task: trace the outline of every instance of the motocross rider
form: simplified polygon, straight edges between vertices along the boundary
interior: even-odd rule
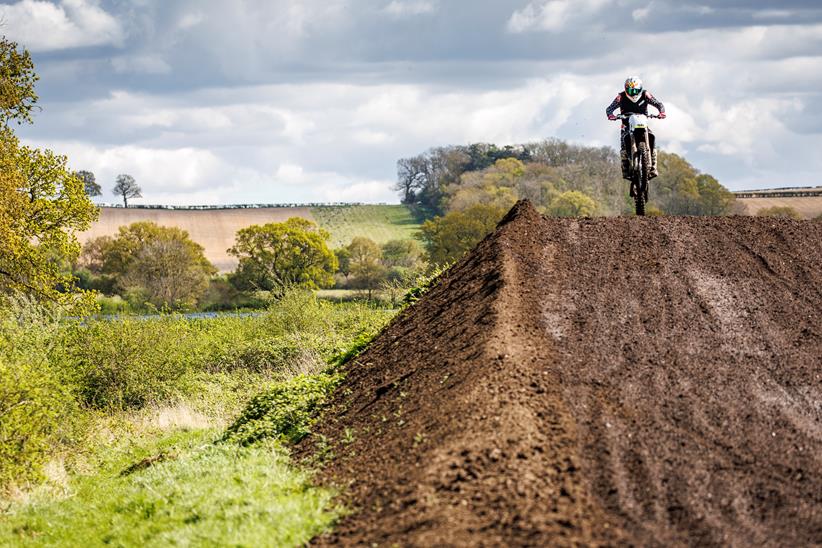
[[[619,93],[605,111],[609,120],[617,120],[614,111],[619,108],[621,114],[639,114],[648,115],[648,105],[655,107],[659,112],[659,119],[667,118],[663,104],[648,91],[644,90],[642,81],[637,77],[630,77],[625,80],[624,91]],[[630,141],[628,134],[627,120],[623,119],[621,133],[621,165],[623,178],[630,179],[630,174],[628,149]],[[657,163],[657,151],[655,147],[655,135],[649,130],[649,139],[652,152],[652,165],[649,175],[649,179],[658,176]]]

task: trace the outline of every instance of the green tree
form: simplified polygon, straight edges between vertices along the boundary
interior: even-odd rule
[[[94,173],[86,170],[82,170],[75,173],[83,182],[85,191],[88,196],[93,197],[102,195],[102,190],[100,185],[96,181]]]
[[[75,234],[87,229],[99,213],[84,192],[82,181],[67,169],[67,159],[48,150],[39,150],[21,146],[9,131],[0,136],[0,293],[7,295],[19,291],[47,300],[79,305],[90,303],[90,295],[76,289],[73,277],[62,268],[60,262],[52,260],[57,256],[73,261],[81,250]]]
[[[370,239],[365,237],[355,237],[347,247],[350,257],[352,281],[352,287],[367,290],[369,299],[371,299],[372,293],[385,279],[386,267],[381,263],[382,253],[380,246]]]
[[[175,227],[163,227],[147,221],[143,221],[119,228],[116,238],[102,237],[87,242],[81,255],[80,264],[96,274],[106,275],[112,278],[116,289],[127,294],[139,296],[144,302],[149,302],[157,306],[168,306],[182,308],[192,307],[202,298],[208,288],[209,279],[217,271],[205,257],[203,247],[190,239],[187,232]]]
[[[400,267],[410,269],[417,269],[422,267],[424,251],[422,247],[418,241],[409,239],[403,240],[391,240],[382,245],[382,264],[388,268]]]
[[[38,79],[29,52],[24,49],[19,48],[17,44],[0,36],[0,123],[5,127],[10,121],[15,120],[19,123],[31,122],[31,113],[36,103],[38,98],[35,92],[35,84]]]
[[[351,273],[351,252],[346,248],[344,247],[333,250],[338,263],[338,272],[342,274],[346,279]]]
[[[86,306],[91,304],[91,295],[76,289],[73,277],[61,268],[62,258],[72,262],[81,249],[75,234],[87,229],[97,215],[97,210],[84,193],[82,181],[68,170],[66,158],[47,150],[40,150],[22,146],[8,125],[13,119],[19,123],[32,121],[30,114],[37,100],[33,85],[37,79],[29,54],[3,37],[0,41],[0,299],[19,291],[41,299]],[[61,261],[53,261],[54,256],[61,256]]]
[[[338,268],[337,258],[327,245],[330,234],[312,222],[305,219],[294,217],[282,223],[271,223],[264,225],[254,225],[240,230],[237,234],[235,244],[228,252],[239,259],[238,267],[231,280],[240,290],[264,290],[280,292],[290,286],[314,288],[331,286],[334,282],[333,274]]]
[[[798,220],[803,218],[801,214],[795,209],[788,206],[772,206],[774,207],[764,208],[757,211],[756,216],[763,217],[774,217]]]
[[[546,210],[546,214],[550,216],[561,217],[590,217],[595,215],[598,210],[598,205],[592,198],[581,192],[577,191],[568,191],[561,194],[554,199]]]
[[[480,204],[476,204],[461,211],[453,211],[441,217],[437,217],[427,221],[422,225],[420,234],[428,255],[429,263],[436,265],[444,265],[456,260],[482,240],[487,235],[493,231],[506,212],[505,208]]]
[[[701,205],[700,210],[700,215],[716,216],[730,214],[736,200],[734,194],[721,185],[715,178],[707,174],[701,174],[696,177],[698,191]]]
[[[127,174],[119,174],[116,179],[116,183],[112,190],[114,195],[123,197],[124,207],[128,208],[128,199],[133,198],[142,198],[141,189],[132,176]]]

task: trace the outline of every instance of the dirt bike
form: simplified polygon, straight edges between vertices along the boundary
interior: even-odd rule
[[[645,206],[648,200],[649,177],[652,159],[649,134],[648,118],[660,118],[656,115],[628,114],[620,114],[615,117],[619,120],[628,120],[630,143],[628,148],[630,176],[630,196],[634,198],[636,215],[645,216]]]

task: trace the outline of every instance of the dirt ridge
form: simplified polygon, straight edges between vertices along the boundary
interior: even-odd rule
[[[331,439],[335,456],[321,478],[344,485],[357,511],[317,544],[438,545],[811,545],[822,541],[822,279],[822,224],[753,218],[545,219],[528,202],[519,202],[491,235],[451,270],[418,304],[402,313],[348,369],[348,377],[312,440]],[[310,451],[311,440],[298,449]]]

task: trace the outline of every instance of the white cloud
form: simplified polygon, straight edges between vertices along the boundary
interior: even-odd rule
[[[187,30],[197,26],[202,23],[205,17],[201,12],[192,12],[184,15],[179,21],[176,27],[181,30]]]
[[[93,0],[63,0],[57,4],[41,0],[22,0],[14,4],[0,5],[0,19],[6,23],[4,30],[8,37],[34,52],[100,45],[121,45],[123,36],[121,27],[117,20],[105,11]]]
[[[508,30],[513,33],[519,33],[531,31],[539,31],[562,32],[573,21],[588,17],[596,13],[602,8],[611,3],[612,0],[544,0],[540,2],[530,2],[525,8],[515,11],[511,16],[507,25]]]
[[[117,73],[127,73],[157,75],[168,74],[172,72],[172,67],[162,57],[155,55],[137,55],[135,56],[120,56],[112,58],[111,62],[113,67]]]
[[[428,0],[393,0],[386,6],[383,11],[392,16],[396,17],[431,14],[438,10],[435,2]]]

